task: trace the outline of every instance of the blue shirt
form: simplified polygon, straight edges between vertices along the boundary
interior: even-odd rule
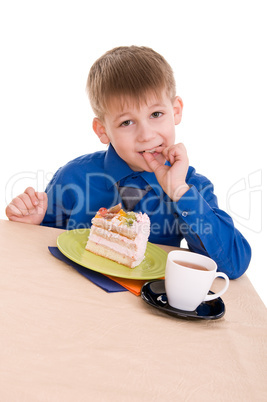
[[[235,228],[231,217],[219,209],[212,183],[205,177],[197,173],[193,167],[189,167],[186,180],[190,188],[177,202],[173,202],[164,192],[158,182],[154,173],[148,172],[135,172],[118,156],[111,144],[107,151],[101,151],[79,157],[71,161],[57,171],[46,189],[48,197],[48,208],[42,224],[48,226],[67,229],[86,228],[91,227],[91,220],[100,207],[108,208],[121,202],[123,204],[116,185],[117,181],[122,186],[138,187],[144,189],[150,184],[151,189],[134,208],[135,212],[146,212],[150,218],[151,224],[149,242],[179,247],[181,240],[185,238],[190,250],[210,257],[216,261],[219,271],[225,272],[231,279],[241,276],[247,268],[251,257],[251,250],[248,243],[239,231]]]

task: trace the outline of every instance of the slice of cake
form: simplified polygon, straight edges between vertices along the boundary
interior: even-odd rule
[[[146,213],[125,212],[121,207],[121,203],[109,209],[101,208],[100,209],[92,220],[92,226],[90,230],[90,234],[86,246],[86,250],[132,268],[133,268],[140,264],[144,258],[148,239],[150,232],[150,219]]]

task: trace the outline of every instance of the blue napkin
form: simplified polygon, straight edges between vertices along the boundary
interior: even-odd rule
[[[56,247],[48,247],[49,250],[53,256],[66,263],[71,266],[88,279],[95,284],[100,287],[107,292],[112,293],[110,292],[115,292],[128,291],[128,290],[118,283],[114,281],[102,274],[84,267],[72,261],[60,252],[58,248]]]

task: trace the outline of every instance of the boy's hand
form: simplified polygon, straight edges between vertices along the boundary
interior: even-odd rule
[[[163,189],[166,194],[174,201],[178,201],[182,196],[189,188],[185,181],[188,169],[189,163],[185,146],[181,143],[179,143],[163,149],[156,149],[156,151],[161,152],[161,155],[165,158],[156,158],[153,154],[149,153],[143,153],[143,156],[148,166],[155,174],[159,183]],[[171,166],[164,165],[165,161],[166,160],[170,162]]]
[[[42,222],[46,212],[47,208],[47,194],[43,192],[36,192],[32,187],[28,187],[22,194],[13,199],[6,209],[6,214],[9,220],[24,223],[34,224],[38,225]]]

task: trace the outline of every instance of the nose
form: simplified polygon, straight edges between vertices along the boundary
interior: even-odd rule
[[[150,125],[146,123],[141,123],[143,124],[139,124],[138,131],[138,141],[141,142],[145,142],[149,141],[155,137],[156,136],[156,132],[155,131]]]

